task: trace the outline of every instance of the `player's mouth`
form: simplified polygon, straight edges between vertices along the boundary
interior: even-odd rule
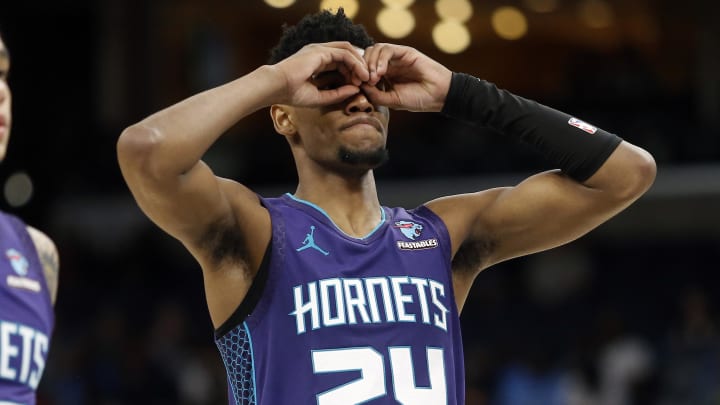
[[[370,126],[376,130],[381,133],[383,132],[383,127],[379,120],[371,117],[358,117],[351,120],[342,125],[340,129],[343,130],[348,129],[355,126],[365,125]]]

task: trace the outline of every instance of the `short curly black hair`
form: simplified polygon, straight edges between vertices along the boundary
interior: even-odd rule
[[[294,26],[283,25],[283,34],[275,47],[270,51],[269,64],[274,64],[297,52],[306,45],[314,43],[321,43],[335,41],[347,41],[360,48],[364,49],[374,44],[374,40],[367,32],[363,25],[353,23],[345,14],[343,8],[339,8],[335,14],[328,10],[323,10],[317,13],[306,15]]]

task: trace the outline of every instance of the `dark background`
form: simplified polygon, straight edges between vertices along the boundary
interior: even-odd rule
[[[467,24],[474,38],[471,47],[456,56],[442,53],[433,45],[429,31],[438,19],[431,0],[417,0],[410,8],[418,23],[410,36],[396,41],[415,47],[454,70],[465,71],[589,121],[651,151],[658,163],[658,179],[652,189],[635,205],[585,237],[562,248],[496,265],[479,276],[462,316],[466,349],[468,404],[720,404],[720,339],[718,334],[720,285],[720,36],[717,1],[608,0],[615,19],[610,27],[590,29],[576,16],[582,0],[561,0],[555,12],[532,13],[523,1],[473,1],[474,14]],[[13,127],[8,156],[0,167],[0,183],[23,171],[32,179],[34,191],[28,203],[15,207],[3,199],[0,206],[50,235],[58,245],[61,261],[57,322],[47,367],[40,389],[40,404],[221,404],[225,396],[224,370],[214,344],[198,266],[180,244],[152,225],[138,210],[119,174],[114,145],[123,128],[191,94],[238,77],[263,64],[284,23],[295,23],[304,13],[317,11],[319,1],[304,0],[286,9],[271,8],[260,0],[88,1],[5,2],[0,7],[0,30],[12,56]],[[533,150],[495,133],[479,131],[432,114],[393,113],[390,131],[391,162],[376,172],[382,202],[413,207],[435,196],[514,184],[532,172],[550,168]],[[275,134],[264,109],[238,124],[208,152],[206,160],[219,175],[234,178],[269,196],[295,189],[294,165],[284,140]],[[529,34],[516,42],[501,39],[491,30],[490,12],[502,5],[516,5],[528,17]],[[377,41],[392,42],[374,26],[381,1],[362,1],[356,21],[364,24]]]

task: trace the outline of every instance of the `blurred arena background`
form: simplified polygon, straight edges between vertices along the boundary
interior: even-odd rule
[[[653,153],[659,165],[657,183],[638,203],[581,240],[559,249],[498,265],[480,274],[463,314],[469,405],[627,405],[636,404],[691,405],[720,404],[720,24],[720,3],[710,0],[362,0],[342,2],[379,42],[397,42],[413,46],[455,70],[470,72],[515,92],[563,110],[616,133]],[[0,29],[12,55],[13,128],[8,157],[0,166],[1,206],[50,234],[60,250],[61,270],[56,329],[38,403],[54,405],[108,404],[225,404],[225,377],[205,305],[200,270],[180,244],[157,229],[141,214],[123,183],[116,163],[115,142],[124,127],[186,96],[237,77],[263,64],[283,25],[319,9],[320,0],[81,0],[73,1],[6,1],[0,8]],[[390,163],[377,172],[382,202],[413,207],[435,196],[514,184],[531,172],[549,168],[534,152],[493,132],[481,133],[436,115],[395,112],[390,123]],[[294,168],[287,145],[274,133],[266,111],[260,111],[234,127],[208,154],[206,160],[219,175],[239,179],[267,196],[294,190]]]

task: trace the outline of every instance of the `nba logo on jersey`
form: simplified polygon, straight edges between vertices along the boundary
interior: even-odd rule
[[[10,248],[6,252],[6,256],[15,272],[20,276],[25,276],[28,274],[28,270],[29,264],[27,260],[20,252],[15,249]]]
[[[573,117],[568,122],[569,125],[576,127],[590,134],[594,134],[597,132],[597,128],[583,121]]]

